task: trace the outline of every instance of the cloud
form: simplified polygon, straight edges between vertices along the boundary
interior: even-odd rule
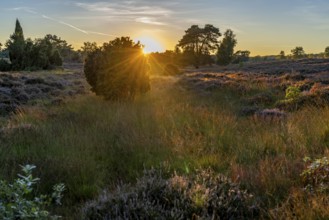
[[[16,11],[24,11],[33,14],[38,15],[45,19],[64,25],[73,29],[77,31],[81,32],[85,34],[93,34],[105,36],[115,36],[113,35],[100,32],[91,31],[87,30],[84,30],[78,27],[66,22],[53,18],[43,14],[39,14],[35,9],[28,7],[18,7],[14,8],[11,8],[7,10]]]
[[[124,2],[116,3],[101,2],[91,3],[75,3],[75,5],[88,11],[97,12],[101,12],[119,16],[135,15],[139,15],[150,16],[150,15],[157,16],[167,16],[172,15],[173,11],[167,8],[159,6],[142,5],[141,4],[134,1],[122,1]]]
[[[6,10],[13,11],[23,11],[33,14],[38,14],[35,10],[35,9],[28,7],[18,7],[14,8],[11,8]]]
[[[145,24],[158,25],[167,25],[167,24],[162,22],[158,22],[155,18],[147,17],[139,17],[135,19],[136,22],[145,23]]]

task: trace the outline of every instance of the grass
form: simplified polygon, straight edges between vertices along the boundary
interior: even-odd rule
[[[283,123],[256,121],[251,117],[241,117],[237,113],[243,99],[251,94],[238,95],[230,90],[223,89],[203,97],[184,90],[177,85],[171,86],[175,79],[170,77],[164,78],[158,77],[153,80],[153,89],[151,93],[139,98],[133,103],[110,103],[92,95],[83,96],[56,107],[29,107],[7,120],[0,120],[1,126],[28,124],[32,124],[32,129],[13,131],[0,136],[0,179],[13,179],[19,169],[19,164],[31,163],[37,166],[35,176],[41,177],[40,192],[50,191],[52,184],[63,182],[67,187],[64,198],[64,206],[59,212],[68,218],[78,218],[79,206],[88,200],[94,198],[105,188],[110,188],[121,182],[133,182],[142,172],[144,168],[157,167],[164,163],[179,172],[189,172],[196,168],[213,168],[216,172],[220,172],[241,183],[261,200],[268,210],[273,210],[286,202],[294,190],[301,187],[300,174],[304,168],[302,160],[305,156],[320,157],[328,154],[329,108],[308,108],[289,114],[287,121]],[[301,202],[300,209],[306,211],[312,207]],[[279,216],[288,216],[286,208]],[[299,195],[294,197],[304,201]],[[318,204],[318,210],[322,210],[322,206]],[[266,90],[263,86],[260,90]]]

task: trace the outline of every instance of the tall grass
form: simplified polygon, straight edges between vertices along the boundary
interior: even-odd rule
[[[64,197],[65,203],[64,216],[72,216],[71,207],[78,207],[82,202],[95,197],[103,188],[112,187],[122,181],[133,182],[145,168],[166,163],[179,172],[189,172],[195,168],[211,167],[216,171],[224,174],[241,183],[259,197],[266,207],[273,208],[277,206],[287,198],[291,190],[300,186],[299,175],[303,168],[302,159],[306,156],[316,157],[328,153],[328,140],[329,108],[317,109],[311,107],[288,115],[287,122],[276,122],[256,121],[251,117],[242,117],[236,113],[241,97],[224,89],[203,97],[185,90],[175,83],[175,78],[167,78],[156,77],[153,81],[153,89],[151,93],[139,98],[133,103],[113,103],[104,101],[100,98],[90,95],[71,100],[62,106],[47,108],[29,107],[9,119],[1,121],[2,126],[32,124],[32,129],[9,130],[0,136],[0,178],[12,179],[19,168],[19,164],[33,163],[38,167],[36,176],[41,177],[40,191],[47,191],[55,183],[64,182],[68,188]]]

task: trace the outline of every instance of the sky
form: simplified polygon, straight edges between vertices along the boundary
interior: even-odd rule
[[[36,38],[42,37],[48,34],[55,34],[79,49],[85,41],[95,41],[100,45],[105,42],[112,40],[116,37],[129,36],[136,40],[140,40],[145,44],[151,44],[150,49],[162,51],[166,49],[172,50],[190,26],[196,24],[202,27],[206,24],[212,24],[220,29],[222,34],[227,29],[232,29],[236,35],[238,42],[236,50],[250,50],[252,56],[261,55],[277,55],[282,50],[289,54],[292,49],[297,46],[302,46],[306,53],[319,53],[324,51],[325,47],[329,46],[329,0],[323,0],[194,0],[85,0],[3,0],[0,7],[0,41],[3,45],[13,32],[16,18],[18,18],[23,28],[25,37]]]

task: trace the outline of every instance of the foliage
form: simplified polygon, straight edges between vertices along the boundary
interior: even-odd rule
[[[300,90],[299,87],[293,86],[289,86],[286,90],[285,98],[288,99],[297,99],[299,96],[300,98],[301,92]]]
[[[183,48],[184,54],[188,57],[190,64],[193,64],[197,69],[201,63],[202,56],[209,56],[210,52],[218,48],[218,43],[219,43],[218,39],[221,35],[219,29],[210,24],[206,24],[203,29],[197,25],[193,25],[185,31],[185,34],[179,42],[177,46]]]
[[[273,81],[269,84],[267,79],[252,76],[245,78],[247,74],[228,74],[239,83],[234,83],[225,77],[225,86],[204,95],[199,89],[208,82],[194,84],[185,90],[184,83],[178,83],[171,77],[153,77],[152,82],[153,92],[134,102],[105,102],[98,97],[86,95],[73,100],[62,106],[47,108],[35,106],[27,107],[17,115],[13,115],[8,123],[12,125],[19,125],[23,123],[30,123],[36,126],[36,130],[14,132],[8,136],[1,135],[0,162],[0,175],[7,179],[13,178],[12,167],[32,160],[43,171],[37,176],[43,178],[39,189],[46,192],[55,181],[64,181],[69,190],[65,195],[65,207],[59,213],[69,219],[82,219],[74,215],[82,202],[88,199],[94,199],[99,190],[121,181],[126,182],[134,182],[144,167],[156,166],[163,161],[168,162],[180,173],[191,167],[211,167],[217,172],[225,173],[251,191],[266,207],[266,213],[275,208],[292,196],[291,192],[298,183],[303,167],[300,159],[307,155],[319,155],[328,149],[322,137],[329,124],[329,108],[320,108],[316,104],[287,115],[287,120],[282,123],[273,123],[266,121],[255,121],[253,117],[242,117],[237,114],[245,98],[252,97],[261,92],[272,91],[274,100],[283,98],[285,94],[280,82]],[[319,203],[323,203],[322,199],[306,200],[302,195],[302,199],[297,198],[292,207],[302,207],[303,214],[318,210],[318,213],[328,210],[327,201],[320,209]],[[214,74],[204,74],[210,84]],[[286,210],[291,210],[292,206],[288,205]],[[190,75],[186,79],[194,80]],[[272,103],[265,107],[273,107]],[[230,86],[228,91],[226,86]]]
[[[23,62],[23,58],[25,43],[24,37],[23,30],[18,19],[16,19],[16,24],[14,33],[10,36],[10,40],[7,41],[6,46],[9,52],[9,56],[12,66],[12,67],[14,70],[18,70],[22,68]]]
[[[34,41],[29,38],[25,40],[24,37],[22,28],[18,20],[16,20],[16,25],[14,34],[10,38],[6,44],[8,50],[11,63],[11,70],[29,70],[48,69],[54,66],[61,66],[63,61],[62,56],[67,57],[72,49],[71,45],[68,45],[66,41],[63,40],[55,35],[48,34],[44,38],[40,39],[35,39]]]
[[[84,72],[88,82],[92,87],[92,89],[96,94],[112,100],[130,100],[134,99],[136,95],[147,92],[150,89],[148,71],[148,66],[146,57],[142,54],[142,46],[139,42],[135,43],[128,37],[121,37],[104,44],[104,46],[89,54],[85,62]]]
[[[50,63],[56,66],[62,66],[63,62],[62,58],[58,50],[55,50],[49,58]]]
[[[11,66],[10,63],[9,63],[4,59],[0,58],[0,71],[10,71],[11,70]]]
[[[329,58],[329,46],[325,48],[324,56],[327,58]]]
[[[313,192],[328,193],[329,191],[329,161],[327,157],[312,160],[311,158],[307,157],[303,160],[308,164],[306,168],[301,175],[302,176],[306,191],[307,190]]]
[[[258,217],[260,208],[252,195],[241,189],[238,184],[233,183],[225,177],[221,175],[214,175],[214,173],[208,170],[201,171],[195,175],[185,176],[180,176],[176,174],[169,179],[165,179],[162,171],[152,169],[144,172],[144,176],[137,180],[136,185],[131,187],[127,185],[121,186],[113,193],[107,193],[99,199],[87,205],[84,210],[84,218],[87,219],[181,219],[252,219]]]
[[[63,59],[68,61],[72,60],[72,58],[75,54],[75,52],[73,50],[72,45],[69,45],[66,41],[55,35],[47,34],[44,38],[48,45],[51,45],[51,50],[49,50],[50,54],[47,55],[50,57],[51,57],[57,50],[59,54],[62,60]],[[56,64],[51,62],[51,64],[57,65]],[[57,56],[56,54],[55,56]],[[59,62],[58,63],[59,65]]]
[[[37,39],[33,41],[31,39],[27,39],[25,45],[25,47],[23,57],[23,63],[22,67],[26,70],[36,69],[48,69],[52,67],[53,66],[61,66],[62,64],[62,59],[56,47],[46,36],[45,38],[41,39]]]
[[[285,52],[284,51],[280,51],[279,58],[282,59],[286,59]]]
[[[291,52],[293,56],[293,58],[297,59],[302,58],[305,56],[305,52],[303,48],[304,47],[302,47],[298,46],[300,47],[295,47],[295,48],[291,50]]]
[[[166,65],[164,69],[164,75],[177,75],[181,73],[181,72],[177,66],[173,64],[170,64],[170,63]]]
[[[87,58],[88,54],[93,52],[97,50],[98,48],[97,43],[95,42],[86,42],[82,43],[84,44],[81,48],[81,52],[83,61]]]
[[[218,49],[217,56],[217,60],[218,64],[223,65],[227,65],[231,63],[233,59],[234,51],[234,47],[236,46],[237,42],[236,38],[235,40],[235,35],[232,30],[228,29],[224,34],[224,37]]]
[[[240,64],[244,62],[247,62],[249,60],[250,52],[251,51],[240,51],[240,50],[236,52],[233,57],[234,57],[233,59],[233,63],[236,64]]]
[[[47,219],[52,218],[57,220],[58,216],[50,216],[50,213],[45,209],[49,206],[54,202],[59,205],[61,204],[62,193],[65,189],[64,184],[58,184],[53,187],[53,192],[51,196],[45,195],[41,195],[37,197],[32,197],[35,184],[40,180],[32,176],[32,170],[36,167],[33,165],[26,165],[22,167],[23,174],[18,174],[18,177],[11,185],[4,181],[0,181],[0,218],[5,220],[6,219]]]

